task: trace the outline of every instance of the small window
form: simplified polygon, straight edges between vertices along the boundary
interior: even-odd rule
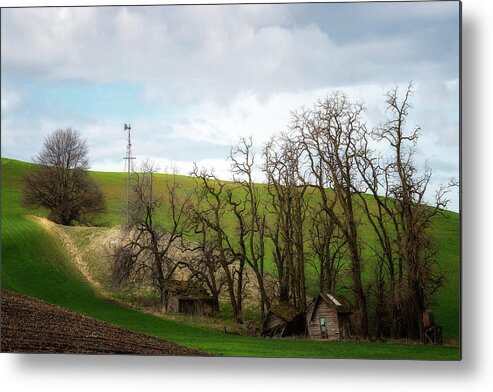
[[[325,317],[321,317],[320,316],[319,321],[321,336],[323,338],[327,338],[326,320]]]

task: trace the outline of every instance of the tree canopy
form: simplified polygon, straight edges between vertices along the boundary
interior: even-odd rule
[[[85,224],[90,224],[96,214],[105,211],[105,203],[103,194],[96,182],[89,177],[88,150],[86,141],[82,139],[77,131],[69,128],[56,130],[47,136],[44,141],[42,150],[35,156],[34,161],[37,165],[34,171],[25,177],[24,190],[24,203],[29,206],[45,208],[49,210],[49,220],[68,226],[74,222]]]

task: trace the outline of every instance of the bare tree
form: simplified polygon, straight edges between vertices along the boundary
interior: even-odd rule
[[[306,307],[305,254],[305,245],[304,228],[308,204],[307,192],[308,188],[302,170],[300,158],[301,151],[296,141],[286,134],[272,140],[264,147],[264,172],[267,178],[267,190],[270,197],[269,211],[274,217],[274,222],[270,222],[266,231],[266,235],[272,242],[274,246],[273,257],[276,265],[279,290],[278,300],[282,302],[289,301],[300,311],[304,311]]]
[[[130,225],[124,245],[118,249],[115,255],[115,276],[122,282],[133,280],[141,280],[150,279],[151,283],[158,289],[163,310],[168,310],[168,287],[177,269],[187,266],[179,254],[181,247],[181,240],[186,227],[186,216],[185,211],[188,205],[188,197],[180,198],[179,185],[175,174],[165,176],[165,184],[164,195],[155,194],[153,187],[156,169],[152,163],[144,162],[140,171],[134,173],[134,180],[132,198],[130,209]],[[162,221],[167,223],[167,229],[157,221],[162,214]]]
[[[375,336],[390,336],[394,338],[399,338],[403,336],[403,295],[402,284],[404,271],[402,258],[396,250],[395,244],[400,242],[399,218],[395,208],[395,201],[392,194],[391,188],[393,164],[389,162],[385,163],[383,158],[370,149],[367,135],[361,135],[356,161],[361,181],[359,196],[359,203],[369,222],[376,236],[376,243],[366,241],[365,245],[372,250],[375,260],[373,271],[374,275],[372,287],[376,296],[375,307]]]
[[[65,225],[69,225],[75,222],[86,224],[91,223],[95,215],[105,211],[105,203],[103,194],[96,182],[88,175],[88,151],[86,141],[81,139],[77,131],[70,129],[59,129],[48,135],[43,144],[43,149],[34,159],[36,166],[33,171],[24,178],[23,201],[26,205],[45,208],[49,210],[49,218],[55,222]]]
[[[197,204],[194,211],[195,233],[204,233],[207,237],[207,243],[213,246],[212,253],[221,267],[233,313],[233,320],[237,323],[242,323],[244,290],[247,282],[245,278],[245,255],[242,251],[245,239],[245,223],[240,221],[239,232],[232,236],[227,229],[227,217],[233,213],[236,218],[243,219],[243,213],[241,203],[235,202],[231,190],[227,188],[227,183],[218,179],[213,173],[206,170],[200,170],[195,166],[191,174],[198,179],[198,186],[196,190]]]
[[[328,219],[335,223],[343,236],[348,250],[348,256],[350,260],[352,287],[356,303],[354,316],[358,334],[363,337],[367,337],[368,329],[367,301],[362,280],[362,273],[363,265],[361,236],[358,229],[359,223],[355,209],[354,195],[357,191],[355,183],[357,174],[355,158],[356,142],[366,130],[361,118],[361,114],[364,109],[362,105],[351,103],[343,93],[334,93],[323,100],[319,101],[313,110],[303,110],[293,115],[292,130],[299,133],[299,138],[311,170],[311,174],[315,182],[321,201],[321,205]],[[333,189],[333,197],[329,198],[327,188]]]
[[[345,254],[345,241],[334,222],[321,206],[319,202],[311,204],[308,209],[309,221],[309,230],[308,241],[312,252],[315,256],[311,259],[311,263],[318,275],[319,287],[319,291],[333,293],[337,291],[337,286],[338,276],[341,271]]]
[[[219,297],[225,284],[224,274],[222,272],[220,257],[215,249],[214,242],[210,237],[205,222],[197,218],[196,212],[201,210],[196,206],[191,205],[187,212],[189,216],[189,228],[199,237],[193,242],[186,242],[183,249],[188,253],[186,260],[186,267],[190,273],[190,280],[197,280],[201,283],[206,285],[210,292],[213,299],[213,309],[215,314],[220,315],[220,308]]]
[[[260,298],[261,318],[264,318],[266,309],[270,309],[270,300],[267,294],[265,283],[265,234],[267,210],[261,200],[259,192],[259,185],[254,182],[253,177],[253,171],[255,167],[255,155],[252,149],[252,139],[246,139],[242,138],[237,146],[231,149],[230,158],[232,162],[231,170],[234,177],[234,181],[241,186],[237,191],[241,195],[244,213],[240,209],[240,202],[231,201],[234,207],[234,211],[240,228],[240,243],[245,261],[255,274],[260,294]]]
[[[444,275],[440,273],[436,260],[436,248],[430,229],[433,218],[445,208],[448,202],[445,196],[448,191],[449,186],[443,186],[438,189],[433,205],[426,205],[425,200],[427,188],[431,178],[431,170],[427,167],[423,174],[419,175],[414,160],[414,153],[421,129],[417,127],[410,132],[406,130],[406,118],[411,107],[410,100],[412,93],[412,83],[407,89],[402,99],[399,98],[398,89],[394,89],[387,94],[387,107],[390,114],[386,123],[374,132],[374,137],[379,141],[386,141],[392,149],[392,155],[389,167],[389,181],[388,188],[394,200],[392,212],[397,218],[394,224],[396,228],[396,251],[405,268],[405,284],[404,288],[405,318],[407,325],[407,337],[423,339],[423,324],[422,315],[432,294],[443,284]]]

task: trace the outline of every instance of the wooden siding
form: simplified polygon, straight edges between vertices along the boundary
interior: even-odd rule
[[[183,298],[179,300],[179,312],[184,314],[210,317],[214,315],[213,303],[213,299],[193,299]]]
[[[213,303],[213,299],[206,299],[184,298],[180,298],[172,294],[170,294],[168,301],[168,311],[190,315],[205,316],[210,317],[215,315]]]
[[[326,302],[320,299],[315,305],[315,309],[313,311],[311,319],[307,321],[308,333],[310,338],[317,339],[322,339],[319,320],[321,317],[325,317],[326,326],[327,334],[327,339],[338,340],[340,336],[338,317],[337,311],[329,306],[328,306]]]

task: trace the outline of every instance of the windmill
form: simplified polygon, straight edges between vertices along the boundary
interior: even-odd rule
[[[132,147],[131,140],[131,125],[124,123],[124,132],[128,130],[128,139],[127,146],[126,155],[123,159],[125,160],[125,171],[127,171],[127,209],[126,213],[127,217],[127,227],[129,224],[129,219],[130,197],[130,179],[131,173],[133,169],[133,160],[136,158],[132,156],[131,147]]]

